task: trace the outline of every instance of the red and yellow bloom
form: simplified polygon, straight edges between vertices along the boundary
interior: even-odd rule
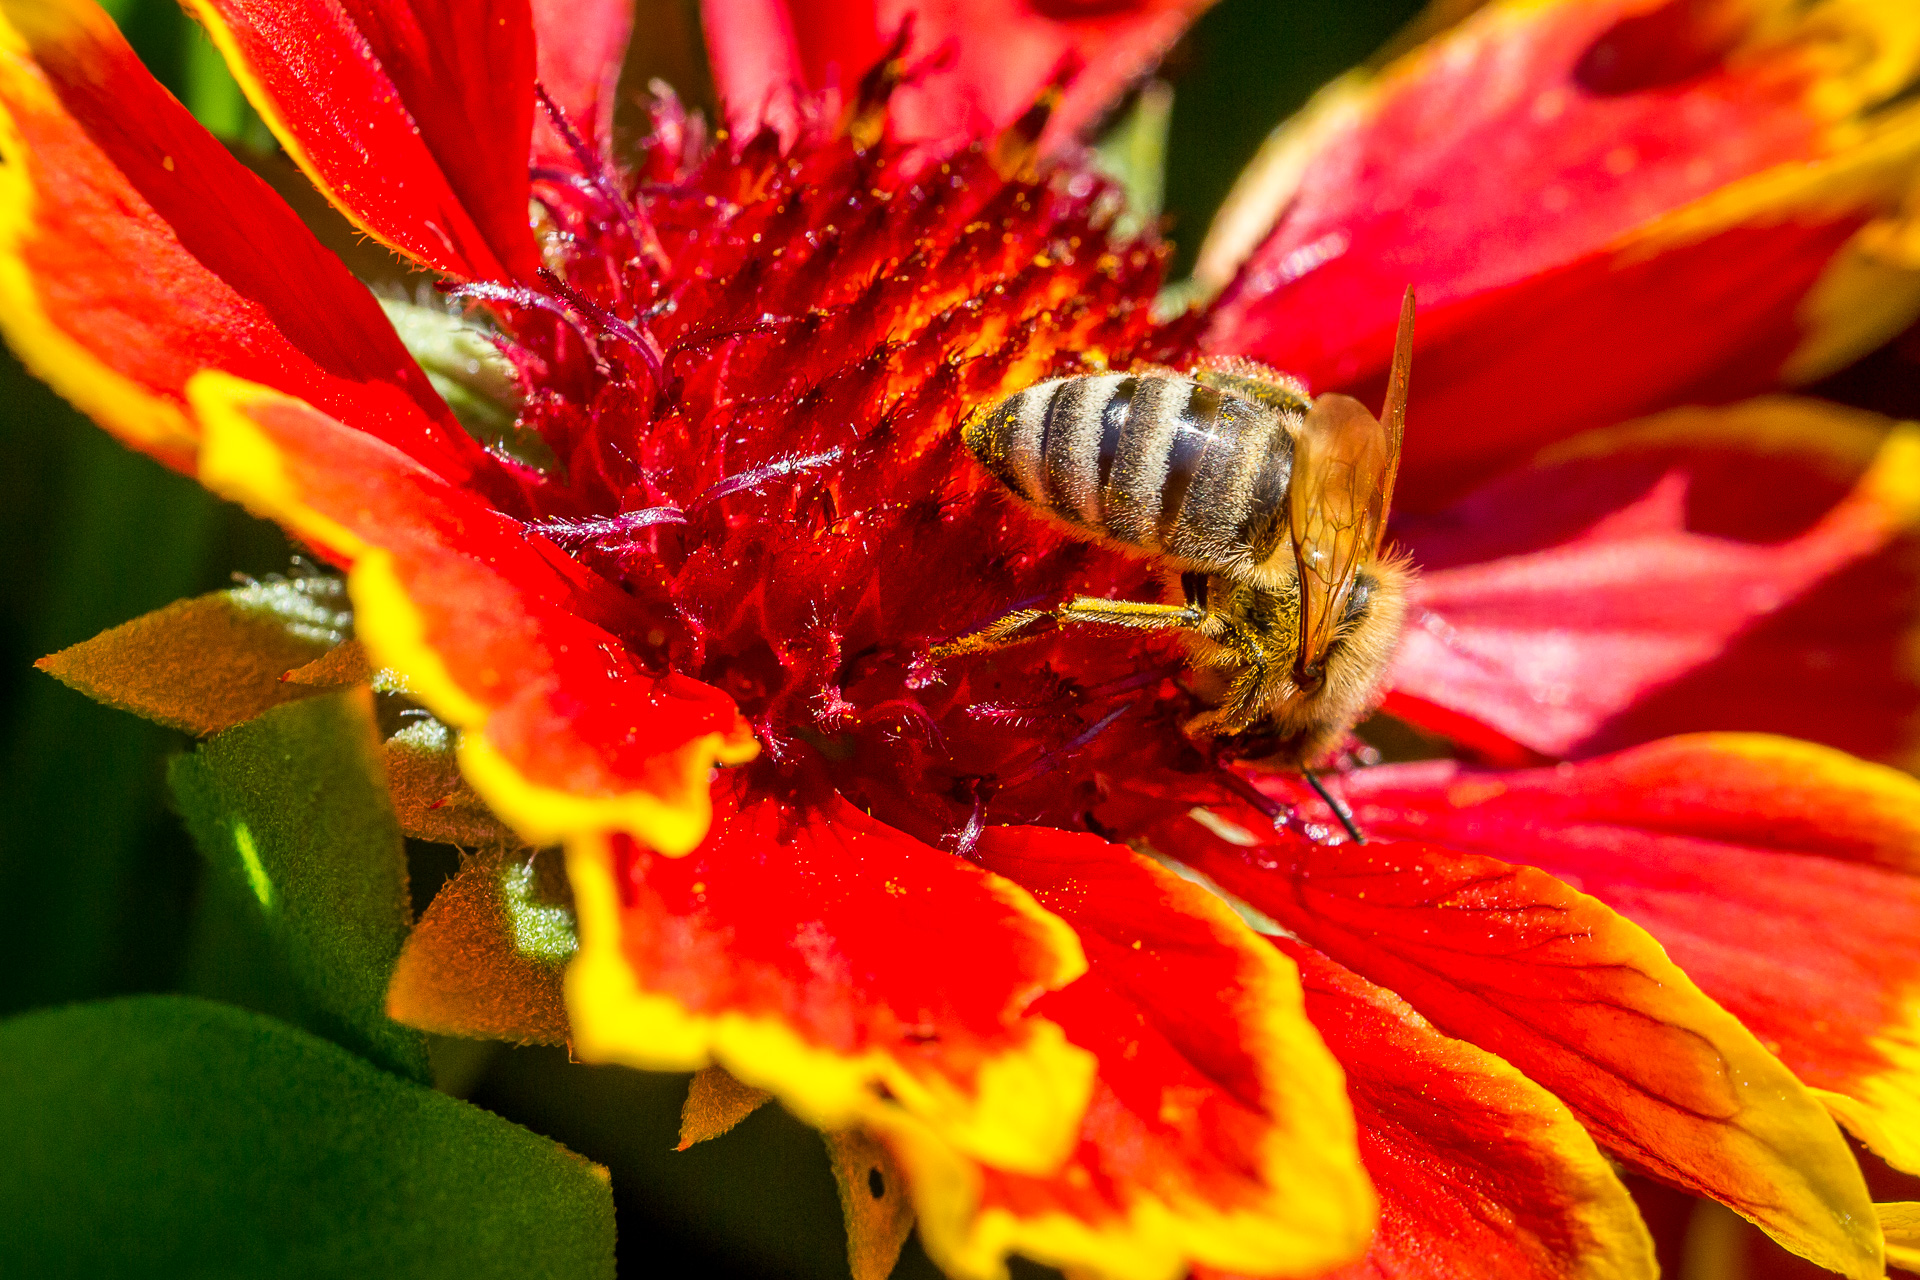
[[[1697,729],[1785,730],[1911,764],[1914,476],[1909,430],[1811,401],[1769,400],[1573,434],[1690,399],[1777,387],[1863,352],[1920,308],[1906,207],[1920,164],[1920,31],[1895,4],[1510,3],[1489,7],[1368,81],[1342,82],[1284,140],[1209,257],[1222,293],[1203,313],[1158,323],[1159,248],[1110,234],[1113,192],[1071,157],[1088,102],[1153,58],[1193,6],[1006,6],[1019,57],[995,58],[940,9],[901,46],[891,8],[770,6],[764,24],[708,18],[735,131],[707,145],[674,101],[653,103],[651,137],[615,162],[605,104],[626,27],[620,5],[196,0],[194,7],[288,151],[357,227],[441,276],[494,326],[523,392],[516,426],[540,448],[485,448],[459,426],[370,297],[283,206],[156,85],[88,0],[0,0],[0,326],[34,369],[124,439],[278,521],[348,573],[358,642],[457,735],[464,779],[524,840],[565,846],[581,946],[567,973],[569,1035],[581,1056],[667,1070],[718,1065],[825,1129],[866,1131],[906,1174],[928,1251],[954,1275],[992,1276],[1012,1251],[1094,1275],[1454,1274],[1467,1258],[1512,1275],[1650,1275],[1648,1235],[1603,1155],[1733,1207],[1802,1255],[1849,1276],[1881,1273],[1881,1230],[1834,1116],[1894,1166],[1920,1172],[1913,929],[1920,782],[1826,748]],[[1351,770],[1340,780],[1372,842],[1352,844],[1310,795],[1218,767],[1177,731],[1193,709],[1172,650],[1076,633],[946,664],[928,651],[1022,602],[1155,591],[1151,566],[1062,536],[1004,504],[956,440],[970,409],[1044,377],[1232,350],[1364,388],[1408,279],[1429,299],[1404,482],[1415,510],[1399,535],[1430,567],[1392,705],[1510,771],[1447,763]],[[1064,81],[1067,110],[1051,125],[1026,106]]]

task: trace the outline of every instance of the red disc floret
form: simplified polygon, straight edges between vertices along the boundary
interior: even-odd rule
[[[1178,751],[1178,654],[1163,646],[1058,635],[985,660],[932,665],[926,650],[1018,607],[1081,593],[1142,597],[1159,590],[1150,565],[1054,532],[1007,502],[961,446],[958,427],[973,409],[1044,378],[1177,358],[1180,338],[1151,317],[1166,252],[1151,236],[1125,241],[1111,231],[1119,194],[1090,169],[1035,169],[1024,133],[938,152],[893,142],[874,103],[808,129],[789,147],[773,131],[710,142],[670,98],[653,104],[652,131],[631,171],[537,172],[534,194],[545,215],[543,288],[479,290],[512,335],[505,343],[531,393],[522,422],[540,432],[558,461],[541,473],[521,467],[529,523],[647,604],[659,624],[628,640],[666,665],[728,691],[753,723],[771,771],[811,758],[826,760],[841,791],[885,820],[952,846],[983,820],[1079,822],[1101,797],[1100,760],[1113,752]]]

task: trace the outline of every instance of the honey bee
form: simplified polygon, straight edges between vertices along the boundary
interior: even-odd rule
[[[1400,455],[1408,384],[1414,301],[1411,289],[1404,297],[1382,418],[1344,394],[1309,397],[1299,381],[1247,360],[1210,360],[1186,375],[1164,370],[1055,379],[1029,387],[977,414],[963,426],[962,440],[985,468],[1026,504],[1084,538],[1160,563],[1179,584],[1179,604],[1079,597],[1050,610],[1019,610],[932,651],[936,659],[1003,647],[1060,624],[1180,631],[1188,641],[1194,689],[1208,707],[1184,726],[1195,737],[1249,734],[1276,741],[1267,763],[1308,769],[1338,746],[1374,699],[1403,628],[1410,569],[1380,547]]]

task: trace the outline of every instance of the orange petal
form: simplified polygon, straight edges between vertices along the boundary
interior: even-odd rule
[[[1256,935],[1220,899],[1137,855],[1092,837],[1039,828],[988,828],[976,852],[984,865],[1024,885],[1078,930],[1091,967],[1087,976],[1037,1004],[1099,1062],[1099,1074],[1075,1151],[1062,1168],[1046,1177],[967,1165],[912,1132],[886,1130],[913,1183],[923,1242],[951,1275],[992,1276],[1010,1251],[1082,1274],[1125,1280],[1172,1280],[1195,1262],[1265,1274],[1304,1274],[1353,1258],[1363,1248],[1374,1219],[1374,1201],[1360,1168],[1339,1071],[1304,1016],[1294,967]]]
[[[784,124],[792,120],[796,92],[835,90],[848,97],[863,75],[879,63],[905,20],[913,20],[913,38],[904,60],[918,71],[890,100],[893,127],[907,140],[953,142],[990,137],[1028,111],[1064,65],[1078,69],[1053,111],[1048,132],[1055,141],[1070,140],[1099,118],[1123,92],[1147,74],[1210,0],[1151,0],[1115,5],[1048,4],[1025,0],[976,0],[963,4],[900,0],[703,0],[704,29],[719,89],[733,126],[750,133],[764,117]]]
[[[1461,850],[1520,857],[1568,880],[1646,928],[1704,992],[1737,1016],[1871,1148],[1898,1168],[1920,1173],[1920,884],[1920,783],[1910,776],[1807,744],[1756,735],[1714,734],[1671,739],[1577,766],[1493,776],[1436,767],[1376,771],[1355,777],[1348,792],[1368,830],[1418,837]]]
[[[395,450],[284,395],[219,374],[203,373],[189,388],[195,412],[206,430],[199,471],[207,486],[279,522],[350,568],[356,632],[374,661],[403,675],[412,694],[461,733],[458,751],[463,772],[491,809],[534,844],[549,844],[583,832],[628,831],[663,851],[682,854],[700,841],[709,822],[708,773],[715,762],[740,762],[758,750],[730,698],[687,677],[649,674],[618,635],[647,632],[630,599],[483,501],[412,464]]]
[[[182,469],[191,469],[197,429],[186,406],[186,384],[201,369],[219,369],[284,391],[400,448],[438,473],[457,480],[494,472],[491,461],[458,426],[395,335],[376,302],[265,184],[237,161],[148,74],[103,13],[88,0],[3,0],[0,20],[0,329],[30,368],[123,440]]]
[[[1911,1272],[1920,1272],[1920,1202],[1893,1202],[1874,1205],[1887,1238],[1887,1252],[1889,1264]]]
[[[1316,390],[1348,389],[1377,404],[1401,290],[1415,285],[1422,303],[1401,496],[1403,507],[1425,508],[1558,435],[1635,416],[1683,398],[1721,398],[1821,376],[1899,332],[1920,312],[1920,228],[1906,211],[1920,166],[1920,106],[1902,97],[1920,74],[1920,12],[1904,0],[1807,7],[1788,0],[1514,0],[1490,6],[1379,73],[1357,72],[1337,83],[1280,133],[1243,182],[1203,253],[1201,275],[1228,288],[1210,321],[1208,348],[1253,356],[1303,376]]]
[[[1386,830],[1349,779],[1359,824],[1377,833],[1372,844],[1319,845],[1295,835],[1179,819],[1154,832],[1155,846],[1192,864],[1334,960],[1398,993],[1438,1027],[1502,1057],[1563,1101],[1607,1149],[1663,1180],[1724,1202],[1795,1252],[1846,1276],[1878,1277],[1882,1258],[1864,1181],[1840,1133],[1812,1094],[1731,1015],[1704,995],[1647,933],[1603,904],[1539,870],[1438,843],[1379,842]],[[1409,824],[1445,810],[1429,798]],[[1529,857],[1532,847],[1515,840],[1505,856]]]
[[[190,8],[208,30],[249,99],[292,157],[334,205],[370,236],[438,270],[470,278],[532,278],[540,263],[527,218],[536,57],[529,0],[190,0]]]
[[[633,24],[633,5],[627,0],[531,0],[531,16],[537,52],[537,80],[587,144],[597,149],[610,144],[617,87]],[[543,110],[535,115],[533,153],[535,163],[577,168],[572,150]]]
[[[1331,1274],[1341,1279],[1446,1280],[1468,1275],[1495,1280],[1649,1280],[1657,1274],[1652,1240],[1626,1189],[1576,1118],[1548,1092],[1490,1053],[1442,1034],[1399,998],[1297,942],[1273,940],[1300,968],[1308,1015],[1344,1068],[1358,1123],[1361,1158],[1382,1202],[1381,1224],[1365,1261]]]
[[[581,951],[566,979],[577,1054],[588,1061],[615,1061],[654,1070],[687,1070],[717,1063],[743,1084],[770,1092],[801,1118],[822,1129],[852,1129],[892,1116],[914,1117],[959,1149],[998,1164],[1044,1172],[1064,1159],[1086,1104],[1093,1066],[1090,1054],[1069,1044],[1056,1023],[1029,1011],[1037,997],[1078,977],[1086,964],[1072,930],[1019,887],[876,822],[819,783],[796,795],[758,790],[774,782],[767,767],[753,784],[739,771],[715,782],[717,817],[707,841],[683,859],[662,858],[624,839],[577,838],[568,851],[580,925]]]
[[[1482,723],[1546,756],[1584,756],[1672,733],[1706,729],[1759,730],[1810,738],[1891,763],[1920,766],[1920,671],[1911,660],[1920,596],[1920,429],[1815,401],[1765,397],[1727,409],[1687,409],[1576,437],[1432,518],[1414,517],[1395,527],[1398,541],[1422,565],[1413,618],[1392,674],[1395,690]]]

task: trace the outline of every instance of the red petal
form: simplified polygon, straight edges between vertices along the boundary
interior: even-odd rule
[[[1763,399],[1725,410],[1687,410],[1575,439],[1432,519],[1403,522],[1395,531],[1423,568],[1414,615],[1392,676],[1395,690],[1481,722],[1549,756],[1580,756],[1672,733],[1711,728],[1777,732],[1819,740],[1871,758],[1905,764],[1920,762],[1920,675],[1910,658],[1920,601],[1920,431],[1810,400]]]
[[[1135,854],[1095,838],[1040,828],[988,828],[976,851],[983,865],[1026,887],[1077,930],[1091,969],[1088,975],[1034,1005],[1098,1060],[1099,1073],[1077,1146],[1067,1163],[1049,1177],[956,1165],[949,1152],[908,1132],[888,1132],[907,1167],[928,1251],[953,1275],[992,1275],[1009,1251],[1068,1269],[1124,1280],[1178,1277],[1192,1260],[1264,1274],[1303,1274],[1351,1259],[1363,1248],[1373,1220],[1373,1199],[1360,1169],[1339,1072],[1304,1015],[1294,969],[1212,895]]]
[[[716,822],[708,839],[685,859],[665,859],[624,841],[577,840],[568,855],[580,918],[581,951],[567,977],[576,1052],[589,1059],[680,1071],[716,1062],[745,1084],[768,1090],[818,1128],[845,1128],[907,1114],[930,1126],[946,1141],[986,1161],[1029,1169],[1050,1169],[1066,1154],[1086,1101],[1093,1065],[1089,1054],[1069,1045],[1054,1022],[1028,1013],[1037,996],[1077,978],[1086,965],[1072,931],[1016,886],[872,820],[824,786],[803,786],[804,797],[755,793],[742,772],[715,783]]]
[[[1380,702],[1379,711],[1414,726],[1443,741],[1455,756],[1468,762],[1495,767],[1518,768],[1547,763],[1550,758],[1518,743],[1485,723],[1403,690],[1390,689]]]
[[[1402,1000],[1299,943],[1276,939],[1274,944],[1299,964],[1308,1015],[1342,1063],[1356,1114],[1362,1158],[1382,1201],[1381,1223],[1366,1259],[1330,1274],[1336,1280],[1574,1280],[1650,1280],[1657,1272],[1651,1238],[1626,1190],[1579,1122],[1551,1095],[1494,1055],[1441,1034]]]
[[[372,438],[350,430],[300,402],[216,373],[196,377],[190,394],[207,433],[199,467],[203,484],[277,521],[352,569],[349,579],[357,635],[377,662],[405,674],[412,693],[462,733],[458,754],[467,779],[497,813],[537,845],[585,832],[625,830],[672,854],[686,852],[704,836],[709,818],[708,773],[714,762],[750,759],[756,747],[729,697],[686,676],[652,676],[614,632],[646,635],[647,621],[625,595],[478,498],[438,479]]]
[[[736,128],[753,128],[772,105],[775,120],[790,118],[795,89],[848,91],[876,64],[908,16],[915,22],[908,65],[936,60],[891,98],[892,125],[907,140],[946,140],[989,136],[1026,113],[1062,66],[1080,66],[1049,121],[1049,137],[1064,141],[1090,125],[1126,88],[1149,72],[1184,29],[1212,0],[888,0],[757,0],[750,4],[703,0],[704,25],[719,88]]]
[[[632,0],[531,0],[531,14],[537,52],[537,74],[541,86],[590,145],[604,145],[610,137],[616,100],[615,93],[633,24]],[[575,157],[544,112],[539,112],[534,123],[533,153],[536,164],[575,167]]]
[[[491,464],[450,416],[369,295],[266,185],[232,158],[148,73],[102,13],[90,3],[9,3],[0,10],[0,321],[9,341],[37,373],[128,442],[188,470],[199,431],[186,410],[186,384],[201,369],[218,369],[286,391],[394,445],[443,475],[460,480]]]
[[[810,88],[800,57],[789,0],[701,0],[703,32],[716,84],[730,125],[750,136],[762,119],[785,133],[798,125],[798,97]],[[862,50],[875,43],[868,28],[866,5],[831,6],[821,18],[831,22],[837,14],[850,10],[858,25],[835,34]],[[866,66],[878,57],[878,48],[868,50]]]
[[[1201,271],[1222,283],[1267,225],[1279,220],[1221,303],[1207,338],[1211,348],[1255,356],[1301,375],[1317,389],[1352,388],[1371,402],[1383,381],[1401,291],[1416,285],[1422,309],[1402,498],[1419,508],[1568,430],[1615,422],[1706,389],[1726,397],[1829,371],[1902,329],[1916,307],[1912,256],[1891,225],[1861,226],[1901,208],[1920,149],[1920,110],[1910,106],[1863,118],[1916,74],[1909,7],[1890,5],[1791,18],[1767,0],[1562,3],[1492,6],[1369,81],[1360,73],[1330,89],[1251,174],[1217,229]]]
[[[1319,845],[1275,832],[1264,837],[1180,818],[1154,833],[1155,846],[1190,863],[1338,962],[1399,993],[1443,1031],[1496,1053],[1560,1098],[1605,1147],[1661,1179],[1727,1203],[1804,1257],[1850,1276],[1879,1276],[1879,1245],[1864,1182],[1840,1134],[1812,1095],[1734,1018],[1703,995],[1647,934],[1600,903],[1538,870],[1436,844]],[[1358,813],[1363,829],[1374,822],[1364,803]]]
[[[1920,1171],[1920,1024],[1911,999],[1920,977],[1920,783],[1902,774],[1806,744],[1748,735],[1700,735],[1664,741],[1580,766],[1484,776],[1440,766],[1379,770],[1353,776],[1347,789],[1369,831],[1419,838],[1463,850],[1525,859],[1581,888],[1648,929],[1708,995],[1729,1009],[1806,1083],[1836,1095],[1828,1105],[1877,1152],[1903,1170]]]
[[[534,111],[535,48],[528,0],[190,0],[251,100],[287,150],[332,202],[369,235],[440,271],[469,278],[531,278],[540,264],[527,219],[530,184],[527,166]]]

